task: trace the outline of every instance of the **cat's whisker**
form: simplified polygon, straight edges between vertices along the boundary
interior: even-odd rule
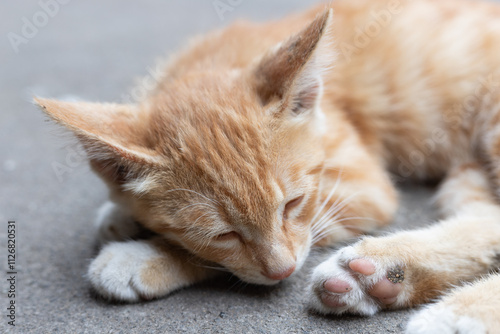
[[[202,218],[210,214],[212,214],[212,212],[208,212],[204,214],[199,216],[193,223],[194,226],[196,226],[196,223]]]
[[[344,208],[353,200],[353,198],[359,194],[359,192],[356,192],[345,198],[341,200],[339,199],[343,197],[343,193],[341,194],[340,195],[338,199],[334,202],[328,211],[324,214],[322,218],[326,215]],[[319,221],[315,223],[318,225]]]
[[[332,225],[327,229],[321,232],[321,235],[327,234],[331,232],[331,231],[343,229],[348,228],[354,228],[354,229],[358,227],[357,225],[344,224],[340,224],[336,225],[335,222],[332,222]]]
[[[223,272],[230,272],[227,268],[214,266],[210,266],[198,264],[194,263],[194,265],[196,265],[198,267],[209,269],[215,270]]]
[[[343,217],[345,218],[337,219],[332,219],[324,230],[320,231],[318,234],[314,235],[312,239],[311,240],[311,244],[315,245],[314,244],[325,236],[337,230],[341,230],[346,228],[350,228],[357,229],[360,227],[357,225],[343,224],[339,224],[340,222],[352,220],[363,220],[376,221],[378,220],[366,217]]]
[[[330,235],[334,232],[338,230],[342,230],[344,228],[341,226],[330,226],[330,228],[324,231],[313,238],[312,239],[311,244],[313,245],[325,237],[325,236]]]
[[[183,232],[184,238],[191,239],[191,240],[199,242],[201,240],[205,240],[205,243],[197,245],[199,246],[192,251],[195,253],[207,247],[211,239],[207,237],[206,231],[201,230],[198,228],[196,228],[196,224],[199,220],[208,215],[212,214],[214,213],[209,211],[201,215],[194,221],[192,225],[193,226],[191,229],[187,229],[184,233]]]
[[[358,192],[357,192],[343,200],[332,208],[323,216],[321,220],[316,223],[311,229],[311,232],[314,237],[317,235],[322,234],[325,229],[328,229],[329,225],[336,224],[341,221],[352,219],[355,218],[347,217],[343,218],[339,220],[336,218],[340,217],[346,207]]]
[[[314,230],[319,228],[326,223],[324,222],[328,220],[331,216],[336,214],[344,208],[342,205],[344,201],[337,203],[340,201],[338,200],[334,203],[333,203],[329,210],[314,224],[312,229]]]
[[[244,282],[234,275],[230,276],[232,277],[236,277],[236,279],[235,283],[232,284],[228,289],[228,290],[232,290],[233,289],[239,285],[243,285],[244,283]],[[241,288],[240,289],[241,291]]]
[[[211,269],[224,272],[228,272],[230,271],[226,268],[222,266],[216,265],[212,266],[207,264],[203,264],[199,262],[199,260],[195,255],[191,255],[188,259],[187,262],[188,262],[193,265],[202,268]]]
[[[335,192],[338,187],[339,183],[340,185],[340,181],[342,170],[343,169],[340,169],[337,179],[335,183],[327,197],[323,202],[319,209],[318,209],[316,213],[311,220],[311,224],[314,225],[315,221],[329,201]]]
[[[216,211],[218,209],[212,205],[211,205],[207,203],[196,203],[188,205],[183,208],[178,210],[176,213],[179,213],[184,210],[191,207],[199,205],[202,206],[206,206]]]
[[[333,218],[335,220],[331,222],[331,226],[338,224],[342,222],[353,220],[361,220],[378,222],[377,220],[372,218],[366,217],[345,217],[337,220],[337,216]],[[336,226],[334,227],[345,229],[343,228],[348,228],[359,229],[359,225],[341,224],[340,226]],[[328,231],[328,227],[323,230],[325,231],[320,231],[320,234],[322,234],[326,231]],[[332,233],[330,232],[332,231],[328,232],[326,233]]]
[[[335,224],[336,220],[336,219],[344,212],[340,211],[335,214],[327,218],[318,228],[313,231],[312,230],[313,235],[316,235],[321,233],[326,229]]]
[[[359,192],[357,192],[342,200],[340,203],[336,204],[338,200],[334,203],[330,209],[324,214],[320,220],[315,223],[314,224],[310,230],[315,231],[322,228],[324,224],[328,224],[328,220],[334,215],[345,209],[346,207]]]
[[[332,225],[327,229],[326,229],[319,234],[313,237],[311,241],[312,246],[313,245],[317,242],[319,241],[326,236],[327,236],[338,230],[343,230],[347,228],[351,228],[355,229],[359,226],[355,225],[349,225],[341,224],[335,225],[335,222],[332,222]]]
[[[343,208],[342,204],[349,198],[341,200],[344,194],[344,190],[338,197],[335,201],[330,207],[321,217],[321,218],[316,220],[312,225],[313,228],[316,229],[321,226],[325,223],[325,219],[327,219],[342,209]]]
[[[339,222],[351,220],[365,220],[369,221],[378,222],[378,220],[373,218],[367,217],[347,217],[340,219],[335,222]]]
[[[332,214],[327,217],[323,217],[321,222],[312,228],[311,231],[314,234],[320,233],[323,230],[328,227],[329,224],[331,224],[331,220],[335,217],[336,217],[338,212]]]

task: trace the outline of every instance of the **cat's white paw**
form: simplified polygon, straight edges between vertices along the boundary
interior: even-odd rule
[[[130,214],[117,205],[109,201],[102,205],[98,211],[96,221],[97,235],[99,243],[103,245],[112,241],[121,241],[126,240],[138,234],[141,230],[138,224],[133,219]]]
[[[437,303],[426,307],[414,315],[407,326],[407,333],[413,334],[426,333],[437,333],[441,334],[452,333],[464,334],[495,333],[499,332],[500,324],[500,300],[498,297],[500,294],[500,275],[499,273],[483,277],[473,283],[465,284],[452,290]]]
[[[400,303],[406,298],[400,283],[404,278],[403,264],[388,259],[382,260],[359,255],[354,246],[349,246],[341,249],[328,259],[315,268],[312,275],[309,290],[311,294],[311,306],[320,313],[329,314],[336,314],[351,313],[365,315],[372,315],[388,305],[396,305]]]
[[[133,302],[142,299],[148,299],[156,297],[156,293],[151,287],[147,285],[144,279],[144,274],[147,270],[148,263],[153,259],[158,258],[158,250],[146,242],[136,241],[130,241],[126,242],[116,242],[110,243],[103,248],[99,254],[91,263],[88,272],[88,277],[92,285],[99,294],[107,298],[116,300]]]
[[[447,307],[446,305],[436,304],[437,305],[432,305],[420,311],[414,316],[411,319],[407,326],[406,331],[407,334],[483,334],[488,332],[480,320],[470,317],[456,314],[451,307]]]

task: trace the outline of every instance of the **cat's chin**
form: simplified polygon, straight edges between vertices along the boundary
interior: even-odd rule
[[[271,286],[275,285],[293,276],[297,271],[296,269],[289,277],[279,280],[272,279],[264,276],[256,277],[258,276],[244,276],[236,274],[233,274],[237,277],[242,281],[250,284]]]
[[[239,279],[247,283],[259,285],[263,285],[270,286],[275,285],[281,282],[283,280],[275,280],[264,277],[260,278],[247,278],[249,277],[242,278],[244,277],[237,276]]]

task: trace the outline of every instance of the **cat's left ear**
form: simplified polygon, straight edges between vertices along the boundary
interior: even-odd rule
[[[254,70],[255,88],[263,106],[276,106],[271,109],[280,114],[287,113],[294,115],[303,114],[314,109],[321,96],[323,86],[322,75],[331,65],[334,59],[334,51],[329,34],[332,18],[332,9],[325,11],[303,30],[271,50],[261,59]]]

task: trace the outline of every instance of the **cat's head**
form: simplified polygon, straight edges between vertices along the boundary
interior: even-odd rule
[[[201,258],[222,265],[244,281],[261,284],[272,284],[289,276],[303,264],[311,245],[311,221],[319,206],[318,189],[324,161],[322,142],[325,126],[319,103],[322,92],[322,74],[329,56],[324,38],[332,13],[325,12],[299,33],[272,49],[246,68],[228,71],[207,71],[190,73],[164,84],[156,93],[137,106],[127,105],[84,103],[70,103],[44,99],[36,99],[40,107],[55,120],[74,131],[88,153],[92,167],[110,186],[112,197],[130,211],[134,218],[150,229]]]

